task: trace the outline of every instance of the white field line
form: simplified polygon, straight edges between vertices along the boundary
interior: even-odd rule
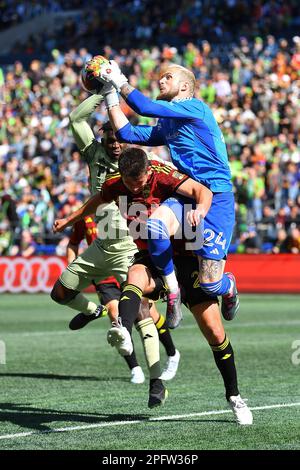
[[[226,328],[229,325],[230,329],[235,328],[244,328],[257,327],[279,326],[279,327],[300,325],[300,320],[292,320],[288,321],[278,321],[262,322],[234,323],[230,322],[225,324]],[[54,335],[64,335],[72,333],[73,334],[70,330],[66,328],[66,330],[49,331],[23,332],[2,332],[1,337],[9,336],[28,337]],[[186,329],[197,329],[197,324],[181,325],[178,331]],[[89,330],[88,333],[98,334],[103,328],[96,330]],[[109,329],[109,325],[107,325],[107,330]]]
[[[56,428],[48,430],[42,431],[34,431],[24,432],[13,434],[0,435],[0,440],[4,440],[13,439],[21,437],[28,437],[26,436],[45,434],[61,432],[80,431],[90,429],[109,427],[116,426],[120,426],[145,423],[148,422],[155,422],[169,420],[178,420],[186,418],[200,417],[204,416],[217,415],[232,413],[230,409],[224,410],[216,410],[204,412],[178,415],[172,415],[150,418],[147,420],[136,420],[120,421],[100,423],[78,426],[71,426],[60,428]],[[249,408],[253,411],[256,411],[300,406],[300,402],[295,403],[269,405],[254,407]]]

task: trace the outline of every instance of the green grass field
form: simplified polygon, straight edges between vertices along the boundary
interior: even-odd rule
[[[241,307],[238,318],[225,325],[235,351],[241,393],[253,410],[254,426],[237,427],[225,402],[223,385],[209,348],[197,328],[191,315],[186,311],[183,326],[174,331],[173,338],[183,357],[176,378],[168,383],[169,397],[164,407],[152,411],[147,408],[148,384],[131,385],[126,363],[106,342],[106,333],[110,322],[105,318],[91,324],[80,332],[68,331],[68,322],[74,314],[68,308],[56,306],[47,295],[0,295],[0,340],[6,343],[6,365],[0,364],[1,389],[0,412],[1,419],[0,449],[100,449],[104,450],[161,449],[200,450],[205,449],[300,449],[300,388],[299,384],[300,366],[292,364],[293,342],[300,339],[300,296],[241,295]],[[145,372],[146,368],[139,336],[134,332],[134,337],[137,353]],[[166,360],[163,350],[161,359]]]

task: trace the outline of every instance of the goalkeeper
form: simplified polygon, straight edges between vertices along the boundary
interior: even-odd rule
[[[98,80],[112,84],[115,90],[107,90],[105,99],[110,118],[119,141],[150,146],[168,145],[173,163],[179,170],[205,185],[214,193],[211,207],[204,221],[204,246],[198,250],[194,250],[199,260],[199,280],[202,289],[210,296],[222,295],[222,313],[225,319],[232,320],[239,307],[239,302],[235,279],[232,273],[224,273],[225,262],[232,235],[234,224],[234,199],[227,153],[223,135],[211,111],[207,105],[194,97],[195,79],[193,72],[179,65],[169,65],[160,76],[159,85],[160,93],[157,100],[151,100],[128,84],[127,78],[122,74],[116,62],[111,61],[109,65],[103,64],[98,69]],[[156,226],[161,226],[167,233],[165,221],[169,210],[173,211],[178,219],[179,223],[183,223],[182,214],[183,200],[177,197],[177,204],[165,202],[164,207],[159,209],[159,215],[153,215],[148,224],[149,240],[149,249],[153,262],[163,276],[169,291],[169,297],[174,316],[180,317],[180,293],[174,270],[170,240],[155,236]],[[116,90],[119,91],[130,107],[140,115],[159,118],[156,126],[132,126],[120,108]]]

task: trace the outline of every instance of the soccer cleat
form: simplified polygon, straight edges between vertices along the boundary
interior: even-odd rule
[[[165,381],[171,380],[175,377],[178,367],[180,359],[180,354],[178,350],[177,349],[174,356],[169,356],[167,362],[166,366],[162,373],[160,377],[161,380],[167,380]]]
[[[227,294],[222,297],[222,304],[221,311],[223,316],[225,320],[229,321],[233,319],[238,311],[239,309],[239,298],[237,289],[236,285],[236,281],[234,275],[231,273],[225,273],[233,283],[233,293],[231,294]]]
[[[112,322],[112,328],[108,331],[107,336],[107,340],[109,344],[117,349],[121,356],[126,356],[131,355],[133,351],[133,346],[130,334],[126,327],[123,327],[120,319],[116,322]]]
[[[177,292],[178,293],[168,293],[167,296],[167,300],[166,323],[169,329],[174,329],[179,326],[180,323],[183,317],[182,315],[181,306],[181,296],[179,288]]]
[[[90,322],[99,318],[101,318],[107,316],[108,311],[106,307],[100,304],[97,308],[95,312],[92,314],[79,313],[71,320],[69,324],[69,328],[72,330],[76,330],[80,329],[84,327]]]
[[[245,402],[241,397],[242,396],[238,395],[236,396],[230,396],[228,402],[228,403],[234,414],[237,423],[241,425],[252,425],[253,421],[253,418],[251,410],[248,407]]]
[[[164,386],[161,380],[162,379],[151,379],[150,381],[148,407],[152,408],[164,405],[165,402],[168,396],[168,391]]]
[[[130,382],[134,384],[140,384],[144,382],[145,381],[145,377],[142,368],[139,366],[137,366],[132,369],[131,370],[131,377]]]

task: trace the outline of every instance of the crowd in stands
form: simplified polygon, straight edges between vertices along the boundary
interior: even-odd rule
[[[82,8],[86,2],[78,0],[66,0],[62,1],[56,0],[28,0],[24,1],[16,0],[2,0],[0,3],[0,31],[38,17],[43,14],[56,13],[56,12],[67,11],[73,9]]]
[[[94,47],[80,47],[80,40],[66,51],[57,47],[51,48],[51,60],[45,62],[33,57],[27,67],[19,60],[0,69],[0,254],[63,253],[66,239],[53,236],[51,229],[54,217],[62,217],[88,197],[87,170],[81,160],[70,131],[68,115],[87,95],[80,85],[80,71],[84,62],[96,52],[117,60],[132,84],[154,99],[158,94],[157,82],[160,68],[172,61],[194,70],[198,82],[196,96],[206,101],[212,109],[222,130],[227,145],[235,192],[237,224],[231,247],[231,252],[248,253],[300,253],[300,38],[296,35],[288,39],[264,32],[274,28],[267,20],[271,6],[280,10],[277,27],[288,24],[287,18],[297,20],[295,2],[268,1],[244,2],[237,1],[209,2],[199,0],[182,2],[186,9],[182,9],[190,20],[191,32],[183,45],[170,41],[153,46],[125,47],[122,40],[122,48],[115,46],[113,41],[95,51]],[[259,27],[260,17],[264,18],[256,36],[242,35],[232,43],[226,21],[219,25],[226,40],[221,44],[205,39],[202,33],[211,16],[204,15],[205,20],[197,31],[192,7],[207,9],[209,4],[223,4],[223,9],[235,11],[242,4],[248,13],[251,4],[264,13],[257,14],[256,23]],[[174,8],[175,18],[175,2],[170,0],[165,6],[158,7],[155,1],[148,20],[139,22],[142,33],[134,32],[136,38],[138,33],[142,44],[148,22],[151,34],[155,34],[151,15],[156,8],[161,11]],[[103,105],[93,115],[92,124],[96,137],[101,139],[101,126],[108,118]],[[122,102],[122,106],[132,123],[154,123],[151,119],[139,117]],[[168,159],[168,153],[165,147],[151,149],[161,158]],[[134,7],[133,14],[139,15],[143,1],[130,2]],[[96,17],[95,26],[101,35],[107,28],[100,28]],[[112,31],[120,19],[112,15]],[[241,15],[241,30],[248,27]],[[108,5],[114,6],[122,3],[112,0]],[[168,31],[174,29],[175,22],[170,22]],[[124,15],[126,8],[119,6]],[[247,20],[251,26],[252,17]]]
[[[237,40],[241,36],[252,37],[270,34],[286,37],[294,29],[299,28],[300,24],[299,0],[169,0],[165,2],[158,0],[129,0],[125,1],[115,0],[68,0],[64,1],[52,0],[21,2],[5,0],[2,15],[13,10],[17,11],[19,20],[27,18],[39,12],[66,10],[70,9],[77,10],[78,14],[67,19],[61,31],[57,31],[31,37],[25,46],[17,42],[14,52],[26,52],[30,54],[34,51],[56,48],[60,50],[66,50],[73,46],[75,41],[79,49],[89,44],[89,49],[96,52],[100,44],[109,44],[116,49],[120,44],[120,37],[123,46],[129,48],[138,41],[140,48],[152,46],[153,42],[160,47],[166,43],[171,44],[176,47],[182,46],[190,41],[199,46],[204,37],[210,42],[222,44]]]

